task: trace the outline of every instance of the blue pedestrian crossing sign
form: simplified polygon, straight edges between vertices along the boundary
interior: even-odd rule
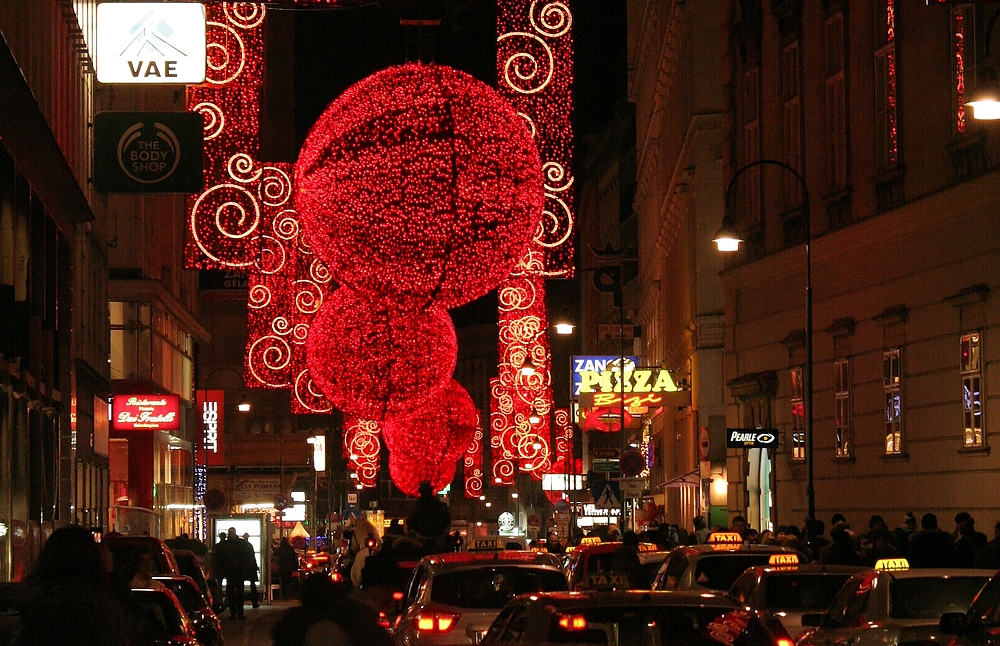
[[[607,480],[594,480],[593,492],[595,501],[595,508],[604,509],[619,509],[621,506],[621,495],[619,483],[615,481]]]

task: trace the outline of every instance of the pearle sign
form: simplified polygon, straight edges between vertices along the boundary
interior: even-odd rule
[[[105,2],[97,6],[97,31],[96,64],[98,81],[102,83],[158,84],[200,84],[206,80],[206,15],[204,6],[199,3],[119,3]]]
[[[179,395],[114,395],[112,405],[112,422],[114,430],[120,431],[143,430],[162,430],[166,431],[179,430]]]

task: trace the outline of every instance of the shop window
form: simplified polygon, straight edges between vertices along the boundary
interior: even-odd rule
[[[884,389],[885,447],[885,455],[897,455],[902,453],[903,417],[901,391],[901,352],[899,348],[895,348],[883,353]]]
[[[980,448],[984,444],[982,380],[980,342],[981,338],[979,331],[961,336],[961,367],[963,414],[964,418],[964,446],[968,448]]]
[[[791,385],[790,395],[791,417],[792,456],[793,460],[805,460],[805,415],[803,393],[803,370],[801,366],[790,369]]]
[[[851,411],[851,375],[850,360],[845,358],[834,362],[835,374],[835,429],[836,433],[835,454],[837,458],[848,458],[852,456],[853,446],[853,429]]]

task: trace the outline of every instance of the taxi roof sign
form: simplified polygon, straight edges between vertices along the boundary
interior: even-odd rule
[[[468,547],[468,551],[503,551],[505,548],[504,542],[500,539],[473,539]]]
[[[706,542],[713,545],[738,545],[743,543],[743,537],[737,532],[715,532],[710,534]]]
[[[651,552],[661,551],[660,547],[654,543],[640,543],[638,547],[638,552],[642,553]]]
[[[590,573],[588,577],[589,588],[594,589],[627,589],[630,587],[627,575],[620,573]]]
[[[772,554],[769,558],[768,562],[770,566],[799,565],[799,560],[798,555],[793,553],[779,553],[777,554]]]
[[[600,544],[602,541],[600,536],[587,536],[580,539],[579,545],[582,546]]]
[[[878,570],[901,570],[909,568],[909,564],[906,558],[890,558],[888,559],[881,559],[877,560],[874,567]]]

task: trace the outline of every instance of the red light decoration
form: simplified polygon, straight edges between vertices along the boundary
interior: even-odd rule
[[[480,416],[477,412],[476,427],[472,442],[466,451],[463,461],[463,469],[465,480],[465,497],[472,499],[478,499],[482,492],[483,482],[483,440],[482,421]]]
[[[381,70],[349,88],[320,116],[302,148],[296,168],[296,206],[311,245],[339,283],[360,291],[422,307],[431,301],[446,309],[470,302],[494,288],[508,275],[524,252],[540,220],[543,197],[540,158],[524,122],[494,90],[469,75],[447,67],[413,63]]]
[[[358,475],[357,482],[366,488],[374,488],[377,484],[377,476],[379,471],[381,444],[379,438],[380,428],[378,423],[373,420],[354,419],[345,419],[344,446],[343,455],[348,458],[349,467]]]
[[[392,480],[401,491],[410,495],[417,495],[420,481],[430,481],[435,490],[440,490],[454,479],[458,460],[469,447],[475,435],[478,416],[473,400],[458,382],[451,380],[450,385],[435,395],[424,400],[413,409],[403,414],[385,419],[383,426],[383,436],[390,453],[389,466]]]
[[[545,203],[542,221],[534,236],[532,263],[540,274],[550,277],[572,277],[574,273],[573,254],[574,250],[573,177],[571,172],[573,131],[572,126],[573,47],[572,18],[569,0],[497,0],[497,68],[498,90],[513,106],[518,115],[526,122],[538,147],[544,176]]]
[[[347,288],[342,287],[330,294],[311,323],[307,344],[310,375],[328,400],[341,410],[366,419],[381,420],[390,415],[401,413],[412,399],[430,397],[448,384],[457,361],[457,342],[451,318],[444,309],[433,307],[423,310],[401,312],[394,301],[372,300]]]

